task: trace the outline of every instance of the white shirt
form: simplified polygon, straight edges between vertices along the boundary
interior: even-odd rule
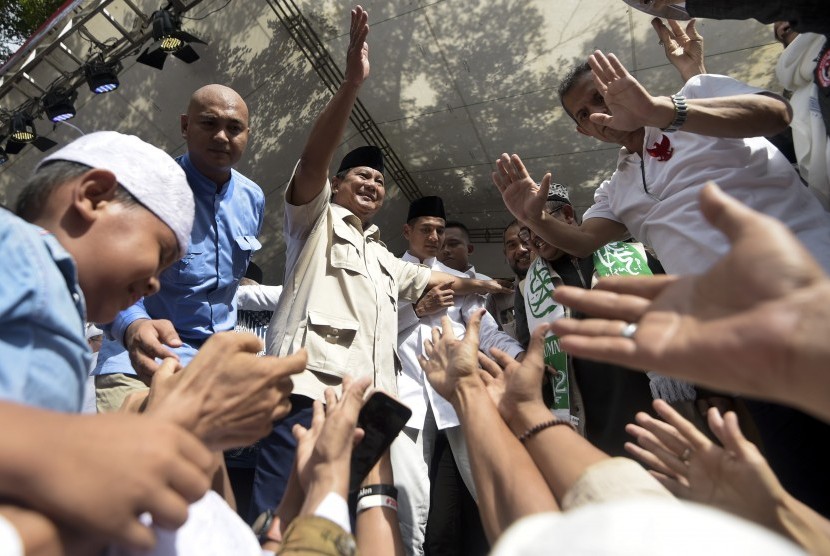
[[[237,309],[237,321],[234,330],[238,332],[252,333],[265,342],[267,336],[267,332],[271,319],[279,301],[283,286],[270,286],[258,284],[239,285],[236,295]],[[257,356],[262,356],[266,354],[264,344]]]
[[[438,430],[460,425],[457,416],[450,403],[436,392],[426,379],[418,361],[418,356],[423,354],[423,342],[430,338],[432,329],[441,325],[443,315],[449,316],[456,337],[460,338],[464,336],[467,322],[474,312],[484,307],[484,297],[479,295],[456,295],[454,299],[454,305],[431,315],[427,315],[420,319],[415,315],[413,303],[402,301],[398,303],[398,353],[401,359],[402,373],[398,378],[398,395],[400,400],[412,410],[412,416],[406,426],[422,430],[428,406],[431,406]],[[480,350],[489,355],[490,347],[497,347],[513,357],[524,351],[520,344],[498,329],[497,322],[486,312],[481,322],[480,337]],[[422,263],[434,270],[464,278],[469,276],[444,265],[432,257]],[[419,259],[407,252],[400,258],[404,261],[418,263]]]
[[[157,544],[153,549],[145,550],[131,549],[113,545],[106,551],[105,556],[272,556],[274,552],[261,549],[260,545],[250,526],[243,521],[221,496],[214,491],[208,491],[203,498],[189,506],[187,520],[180,528],[173,530],[165,529],[152,524],[149,514],[142,514],[141,519],[145,525],[151,525],[157,538]],[[351,532],[347,502],[343,497],[330,491],[314,511],[314,515],[335,522],[347,532]],[[0,518],[0,534],[2,534],[2,518]],[[5,545],[0,542],[0,550]],[[2,551],[0,556],[7,556]]]
[[[172,530],[152,525],[157,541],[156,545],[153,549],[143,550],[114,546],[105,552],[106,556],[224,556],[232,554],[236,556],[261,556],[263,552],[256,537],[249,526],[231,509],[222,497],[213,491],[208,491],[203,498],[189,506],[187,522],[179,528]],[[146,513],[140,516],[145,525],[151,525],[152,518]]]
[[[492,278],[484,274],[477,272],[474,265],[470,265],[464,272],[467,276],[474,279],[487,280],[491,280]]]
[[[784,156],[764,138],[724,139],[683,132],[665,133],[656,128],[645,127],[643,169],[640,156],[623,148],[620,153],[616,172],[595,191],[594,205],[585,212],[584,220],[600,217],[622,223],[637,240],[653,248],[667,272],[675,274],[698,274],[704,272],[730,248],[725,236],[706,221],[699,209],[699,192],[709,180],[716,182],[724,191],[754,209],[782,221],[804,244],[825,269],[830,271],[830,216],[803,184]],[[689,98],[710,98],[762,92],[762,90],[724,76],[700,75],[690,79],[679,92]],[[667,160],[660,160],[661,151],[670,155]]]
[[[0,515],[0,553],[3,556],[24,556],[23,543],[15,527],[7,520]]]
[[[819,101],[820,92],[814,80],[817,59],[827,39],[825,36],[812,33],[801,33],[785,48],[776,65],[776,74],[781,85],[793,93],[789,101],[793,112],[791,126],[795,153],[801,175],[827,211],[830,210],[830,139],[821,112]]]
[[[236,296],[238,310],[257,311],[273,311],[276,309],[283,287],[257,284],[239,285]]]

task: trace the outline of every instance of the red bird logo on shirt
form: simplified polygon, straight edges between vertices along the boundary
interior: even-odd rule
[[[821,57],[816,66],[815,72],[817,84],[821,87],[826,87],[830,86],[830,50],[826,50]]]
[[[646,149],[649,155],[658,159],[659,162],[667,161],[672,157],[674,149],[671,146],[669,138],[664,133],[662,136],[662,141],[658,144],[656,141],[651,148]]]

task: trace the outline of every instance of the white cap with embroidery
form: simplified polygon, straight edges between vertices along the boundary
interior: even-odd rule
[[[551,182],[546,202],[554,201],[558,201],[565,202],[570,204],[569,193],[567,187],[559,183]]]

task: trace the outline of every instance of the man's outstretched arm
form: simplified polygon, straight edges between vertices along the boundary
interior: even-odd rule
[[[732,391],[790,404],[830,421],[826,392],[830,391],[830,376],[826,371],[830,353],[826,332],[830,318],[830,280],[815,260],[784,225],[739,203],[710,184],[702,191],[700,203],[705,217],[727,236],[733,248],[704,274],[685,276],[614,277],[601,280],[594,291],[562,286],[553,294],[556,301],[596,318],[580,320],[560,319],[552,324],[552,331],[560,337],[561,347],[573,356],[622,365],[634,369],[651,370],[723,391]],[[625,332],[628,323],[637,323],[636,333]],[[774,278],[764,272],[766,268],[777,268]]]
[[[210,486],[208,476],[213,464],[213,457],[206,447],[193,436],[177,426],[151,417],[119,413],[87,416],[63,414],[3,401],[0,405],[0,424],[5,432],[0,452],[0,497],[32,509],[55,521],[84,533],[87,538],[119,543],[138,548],[151,548],[155,543],[155,534],[137,518],[144,512],[149,512],[155,523],[167,528],[177,528],[186,521],[188,504],[200,499]]]
[[[510,156],[504,153],[497,162],[497,171],[492,173],[492,179],[501,194],[506,207],[518,220],[529,227],[548,243],[574,256],[581,257],[589,256],[600,247],[612,241],[627,239],[630,235],[623,224],[604,218],[594,218],[587,220],[579,226],[571,226],[546,213],[544,209],[551,181],[551,174],[547,173],[539,184],[535,183],[517,153]]]
[[[731,138],[740,138],[775,135],[788,126],[791,120],[791,108],[785,99],[771,93],[757,94],[743,94],[722,97],[686,100],[687,114],[681,130],[708,136]],[[667,128],[675,121],[677,110],[670,97],[653,96],[633,77],[612,53],[607,56],[598,50],[588,58],[588,62],[592,69],[595,83],[611,114],[596,113],[589,116],[592,122],[615,129],[632,131],[645,126],[661,128]]]
[[[772,24],[776,21],[790,21],[794,23],[794,27],[799,33],[810,32],[825,34],[830,33],[830,18],[824,0],[746,0],[725,2],[713,0],[687,0],[685,4],[686,10],[695,17],[715,19],[736,19],[741,20],[754,19],[762,23]],[[656,0],[659,2],[678,3],[683,0]]]
[[[369,30],[367,13],[358,5],[351,12],[350,40],[348,49],[345,77],[338,90],[317,118],[312,128],[290,185],[287,197],[288,202],[297,206],[306,204],[319,195],[325,185],[332,157],[341,139],[360,88],[369,74],[368,46],[365,42]]]
[[[762,23],[770,24],[779,21],[791,21],[794,29],[801,33],[811,32],[823,34],[830,33],[830,18],[826,9],[825,0],[744,0],[724,2],[720,0],[640,0],[640,4],[658,9],[669,5],[684,4],[687,12],[694,17],[722,20],[727,19],[743,20],[754,19]]]

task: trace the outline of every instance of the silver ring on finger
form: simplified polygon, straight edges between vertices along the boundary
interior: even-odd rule
[[[620,332],[620,336],[627,339],[633,339],[637,331],[638,327],[638,323],[627,323]]]
[[[691,454],[691,450],[688,446],[679,457],[680,461],[688,466],[690,458]]]

